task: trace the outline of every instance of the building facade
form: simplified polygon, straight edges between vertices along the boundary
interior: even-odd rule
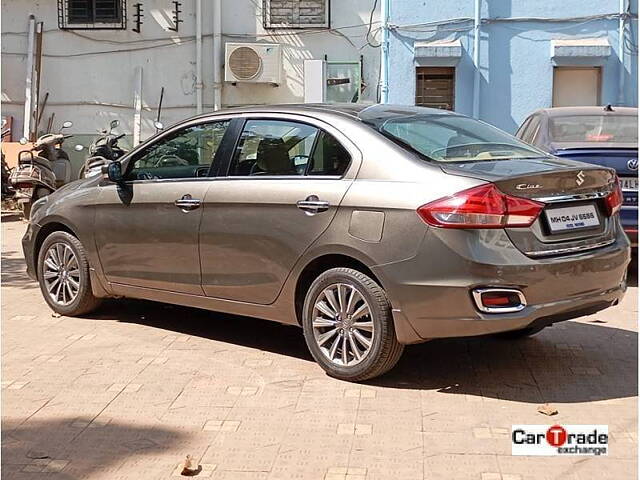
[[[637,58],[637,0],[567,0],[563,1],[483,0],[422,0],[416,1],[388,0],[388,101],[392,103],[424,105],[450,109],[480,118],[513,134],[529,113],[539,108],[570,105],[618,105],[637,106],[638,63]]]
[[[43,24],[42,51],[38,97],[41,107],[48,92],[37,131],[45,131],[53,113],[55,129],[66,119],[75,122],[71,132],[86,143],[113,119],[120,120],[119,131],[138,135],[141,141],[153,133],[162,86],[164,90],[161,121],[168,124],[215,108],[251,104],[303,102],[305,89],[304,66],[306,60],[326,60],[326,95],[331,99],[353,101],[376,101],[380,55],[375,36],[379,29],[379,8],[375,0],[182,0],[177,2],[166,0],[2,0],[2,114],[13,118],[13,140],[22,137],[25,112],[26,78],[29,67],[29,15]],[[240,50],[227,65],[228,45],[262,44],[257,52],[252,48]],[[234,82],[228,68],[245,77]],[[273,61],[264,55],[275,53],[279,56]]]

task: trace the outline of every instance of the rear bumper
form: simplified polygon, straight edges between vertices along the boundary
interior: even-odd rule
[[[26,269],[28,276],[32,279],[37,281],[35,251],[35,240],[37,236],[37,233],[40,228],[36,223],[29,222],[25,233],[22,239],[22,247],[27,268]]]
[[[577,254],[554,258],[536,259],[529,258],[516,249],[503,231],[460,231],[430,229],[418,254],[411,259],[396,263],[374,267],[373,271],[383,279],[394,308],[394,318],[399,340],[403,343],[416,343],[434,338],[472,336],[519,329],[535,324],[548,324],[593,313],[620,301],[626,289],[626,270],[631,257],[628,238],[619,230],[615,242],[609,246]],[[472,298],[471,290],[484,287],[505,287],[519,289],[527,299],[527,306],[518,313],[480,313]]]

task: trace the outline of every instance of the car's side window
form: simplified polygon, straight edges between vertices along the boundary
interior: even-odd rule
[[[291,121],[275,120],[248,120],[245,125],[231,163],[229,176],[291,176],[304,175],[312,153],[319,131],[316,127],[305,124]]]
[[[148,146],[135,157],[132,167],[127,175],[127,179],[132,180],[162,179],[171,178],[189,178],[207,176],[211,163],[229,124],[228,120],[199,124],[181,129]]]
[[[345,172],[350,164],[351,158],[349,154],[343,146],[331,135],[321,130],[315,146],[307,172],[308,175],[317,175],[342,176]]]
[[[534,142],[535,138],[540,126],[540,118],[536,115],[532,116],[526,131],[521,139],[525,142],[531,144]]]
[[[517,131],[515,135],[517,138],[522,139],[526,136],[528,127],[531,121],[532,117],[528,117],[523,123]]]

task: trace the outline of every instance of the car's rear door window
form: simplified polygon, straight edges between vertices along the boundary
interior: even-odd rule
[[[326,132],[321,131],[315,146],[307,172],[308,175],[321,176],[342,176],[346,171],[351,161],[351,157],[347,151],[333,136]]]
[[[330,134],[306,123],[281,120],[260,120],[247,120],[242,132],[230,166],[229,176],[253,176],[257,177],[282,176],[343,176],[352,159],[346,149]]]
[[[178,178],[189,178],[207,176],[215,154],[229,125],[230,121],[225,120],[221,121],[205,123],[182,128],[165,136],[145,148],[134,158],[133,165],[126,177],[130,180],[140,180]]]

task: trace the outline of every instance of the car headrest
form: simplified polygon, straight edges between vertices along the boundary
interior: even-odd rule
[[[285,143],[281,138],[271,138],[267,137],[262,139],[258,145],[256,157],[256,163],[259,169],[268,174],[289,174],[294,168],[293,163],[289,156]]]

